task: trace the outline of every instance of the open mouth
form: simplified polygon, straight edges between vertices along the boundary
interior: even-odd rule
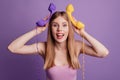
[[[64,35],[63,33],[58,33],[56,34],[57,38],[58,39],[62,39]]]

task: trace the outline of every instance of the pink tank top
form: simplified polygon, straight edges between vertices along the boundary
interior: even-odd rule
[[[76,80],[77,76],[77,70],[70,67],[68,66],[70,65],[67,65],[63,66],[54,66],[49,69],[46,70],[46,73],[48,80]]]

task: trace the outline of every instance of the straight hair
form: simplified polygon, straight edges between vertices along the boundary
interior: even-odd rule
[[[44,60],[44,69],[48,69],[54,65],[55,51],[55,47],[54,49],[55,43],[55,39],[53,38],[52,31],[52,24],[53,20],[60,16],[63,17],[67,22],[68,20],[69,34],[68,32],[67,42],[66,40],[67,44],[66,42],[67,46],[68,54],[67,55],[67,59],[70,66],[74,69],[76,69],[80,68],[80,63],[79,62],[77,53],[75,51],[75,45],[74,32],[72,28],[72,26],[71,22],[68,17],[67,13],[63,11],[56,11],[51,17],[49,22],[48,31],[47,41],[45,53]]]

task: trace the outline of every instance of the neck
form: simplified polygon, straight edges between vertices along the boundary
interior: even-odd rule
[[[59,43],[56,42],[55,44],[55,48],[59,50],[63,50],[68,48],[67,47],[66,40],[65,42]]]

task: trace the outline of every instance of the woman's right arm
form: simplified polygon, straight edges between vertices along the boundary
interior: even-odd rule
[[[38,27],[35,29],[24,34],[13,41],[13,42],[9,44],[8,48],[12,53],[25,54],[29,54],[38,53],[38,51],[39,49],[39,53],[42,55],[45,51],[45,43],[40,43],[42,42],[39,43],[35,43],[30,45],[26,45],[27,42],[35,36],[39,34],[45,30],[48,25],[44,26],[46,27]],[[38,44],[38,47],[37,45]]]

